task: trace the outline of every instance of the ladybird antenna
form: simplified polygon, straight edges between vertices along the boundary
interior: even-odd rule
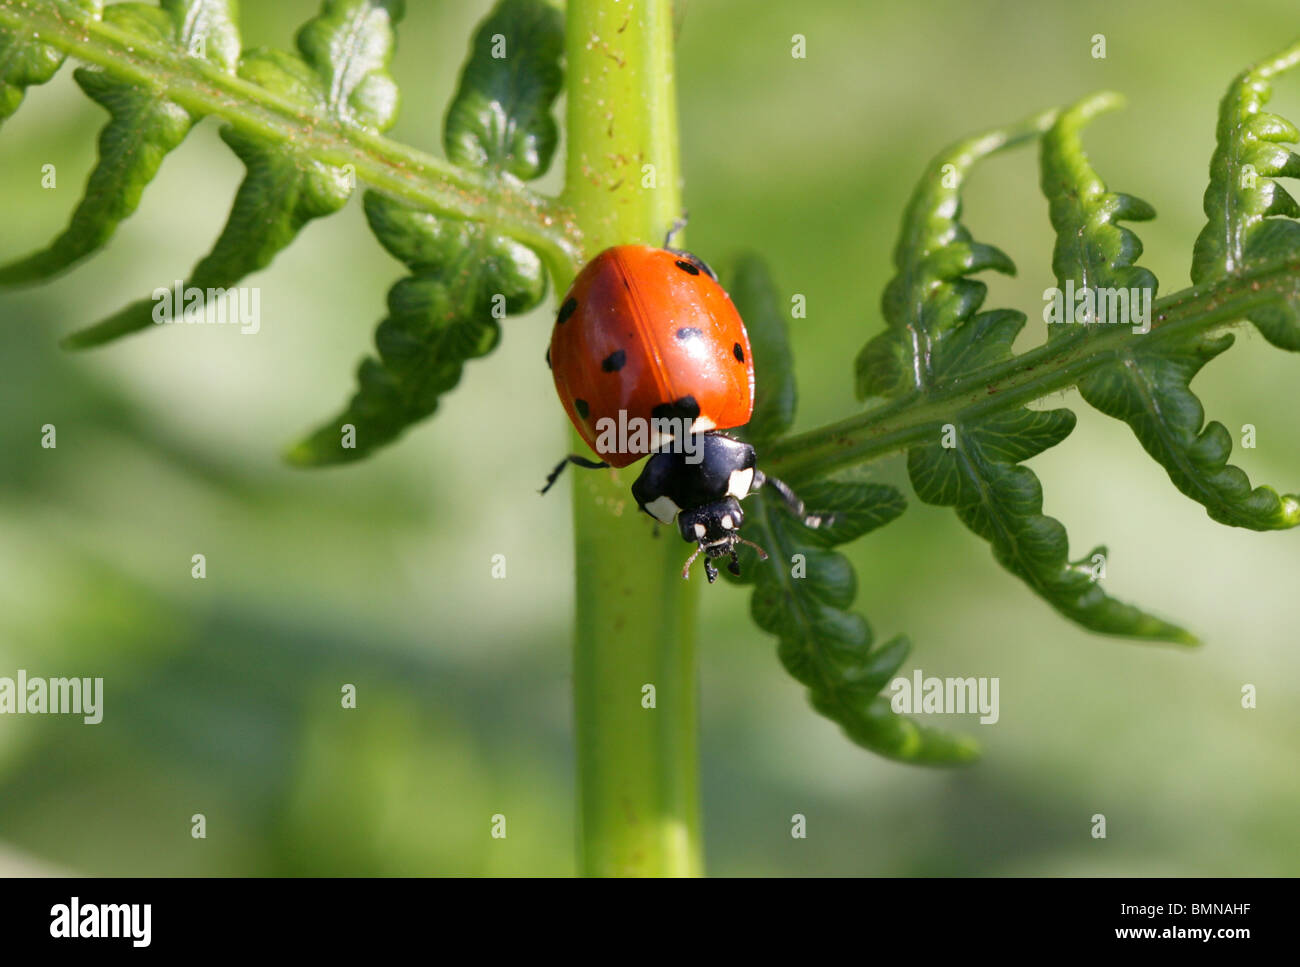
[[[667,232],[665,238],[664,248],[670,250],[673,237],[684,229],[687,225],[689,217],[689,213],[683,209],[682,215],[674,220]]]
[[[766,560],[770,557],[762,547],[755,543],[737,535],[736,541],[747,546],[754,548],[759,556],[760,560]],[[734,550],[733,552],[733,561],[734,559]]]
[[[683,567],[682,574],[683,579],[689,579],[689,573],[692,565],[704,548],[702,544],[690,556]]]

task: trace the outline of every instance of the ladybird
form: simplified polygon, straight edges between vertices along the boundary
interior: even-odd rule
[[[672,231],[663,248],[622,244],[602,251],[583,268],[560,303],[546,356],[560,400],[577,431],[601,460],[569,455],[554,468],[541,492],[546,493],[569,463],[585,468],[623,467],[650,457],[631,489],[639,509],[664,525],[676,523],[684,540],[698,545],[683,569],[683,578],[702,552],[709,583],[716,581],[715,558],[730,556],[729,571],[740,574],[736,545],[752,545],[763,560],[767,553],[737,533],[745,518],[739,502],[765,485],[770,486],[808,527],[823,526],[830,518],[808,514],[788,486],[758,470],[753,446],[720,431],[747,424],[754,406],[754,371],[749,339],[739,313],[709,265],[693,254],[670,247]]]
[[[624,245],[607,249],[592,259],[577,277],[559,307],[549,350],[549,360],[560,399],[581,436],[611,467],[627,466],[654,451],[660,441],[649,437],[655,418],[689,421],[691,433],[741,426],[749,421],[753,409],[754,373],[748,337],[738,311],[710,268],[693,254],[641,245]],[[632,428],[620,441],[619,425]],[[601,426],[609,426],[615,433],[600,433]]]

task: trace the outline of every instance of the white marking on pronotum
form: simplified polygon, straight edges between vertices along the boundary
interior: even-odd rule
[[[665,524],[671,524],[681,510],[669,496],[660,496],[646,505],[645,510],[657,520]]]
[[[730,475],[727,494],[738,499],[743,499],[749,494],[754,475],[754,468],[735,470]]]
[[[721,520],[721,524],[724,529],[733,529],[734,525],[733,518],[729,515],[724,515]]]
[[[663,432],[656,428],[652,425],[649,435],[649,448],[651,452],[656,452],[662,450],[666,450],[675,442],[675,434],[670,432]]]
[[[716,426],[715,422],[705,416],[700,416],[694,420],[691,429],[691,433],[702,433],[714,429]]]

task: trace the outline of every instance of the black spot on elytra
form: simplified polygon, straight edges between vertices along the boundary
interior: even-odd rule
[[[682,257],[675,263],[677,267],[693,275],[703,272],[716,282],[717,276],[710,266],[693,253],[681,251],[674,252]]]
[[[576,298],[570,297],[561,306],[558,312],[556,320],[557,324],[564,324],[573,314],[577,308],[578,304]]]
[[[586,420],[589,414],[589,406],[586,400],[580,399],[574,399],[574,407],[581,419]]]
[[[620,349],[612,353],[602,361],[601,366],[602,370],[610,373],[619,371],[625,364],[626,360],[626,354],[624,350]]]
[[[700,415],[700,407],[693,396],[688,395],[680,398],[673,402],[660,404],[652,409],[652,417],[663,419],[678,419],[694,421]]]
[[[548,367],[548,369],[551,368],[549,345],[546,350],[545,357],[546,364]]]
[[[745,359],[744,351],[740,343],[736,342],[733,347],[733,353],[735,357],[739,362],[744,363]]]
[[[702,332],[699,328],[689,327],[677,328],[675,335],[678,340],[685,340],[693,338],[698,338],[702,337]]]

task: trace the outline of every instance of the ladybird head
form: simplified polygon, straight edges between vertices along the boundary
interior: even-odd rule
[[[724,544],[733,539],[744,519],[743,512],[737,499],[729,495],[721,499],[681,513],[678,522],[683,539],[689,542],[697,543],[708,553],[710,548]],[[716,557],[726,552],[725,548],[715,553],[709,553],[709,557]]]
[[[702,552],[705,556],[705,572],[710,584],[716,580],[718,572],[712,561],[723,556],[729,556],[728,570],[739,576],[740,570],[736,547],[740,543],[755,548],[762,560],[768,557],[762,548],[740,536],[739,529],[745,518],[739,502],[734,496],[728,495],[723,498],[681,513],[678,518],[679,528],[683,539],[698,545],[683,569],[683,578],[688,577],[691,565]]]

